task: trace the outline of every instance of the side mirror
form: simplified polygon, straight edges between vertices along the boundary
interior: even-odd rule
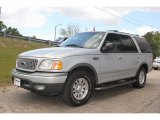
[[[114,44],[110,42],[108,42],[103,46],[102,50],[106,51],[111,50],[115,49],[114,48]]]

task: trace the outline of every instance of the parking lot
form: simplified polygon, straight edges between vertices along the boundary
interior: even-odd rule
[[[35,94],[31,92],[15,86],[6,86],[0,87],[0,112],[5,113],[27,113],[25,112],[34,113],[67,113],[73,112],[71,113],[139,113],[143,112],[148,113],[160,113],[160,71],[155,71],[153,70],[152,72],[148,74],[147,82],[146,86],[142,89],[136,89],[131,87],[133,86],[129,85],[125,86],[111,89],[103,91],[95,91],[89,102],[85,105],[78,107],[71,107],[65,104],[61,98],[61,96],[42,96]]]

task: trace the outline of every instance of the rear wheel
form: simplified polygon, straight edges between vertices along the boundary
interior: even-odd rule
[[[146,80],[146,69],[143,67],[141,67],[138,72],[135,78],[136,80],[136,82],[132,84],[133,87],[138,88],[143,88],[145,86]]]
[[[79,71],[76,71],[70,74],[67,80],[67,82],[64,87],[63,94],[62,92],[63,100],[68,104],[74,106],[79,106],[84,104],[88,101],[92,94],[93,90],[93,83],[92,83],[90,74],[86,71],[82,70],[77,70]]]

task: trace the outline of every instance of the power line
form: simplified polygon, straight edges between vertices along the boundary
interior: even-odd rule
[[[111,15],[119,19],[132,24],[136,26],[141,27],[141,25],[130,21],[126,19],[122,18],[121,17],[106,11],[100,8],[96,7],[95,8],[103,12]],[[154,27],[150,25],[146,25],[149,26],[153,28],[155,28],[159,30],[157,27]],[[135,19],[134,17],[133,19]]]
[[[156,27],[142,21],[130,16],[131,15],[124,15],[131,19],[133,19],[133,20],[142,24],[148,26],[155,28],[156,28]],[[106,7],[117,12],[118,14],[119,12],[119,11],[110,7]]]
[[[113,14],[102,9],[97,7],[94,7],[97,9],[103,12],[111,15],[117,18],[126,22],[130,23],[139,27],[140,25],[132,22],[128,20],[125,19]]]

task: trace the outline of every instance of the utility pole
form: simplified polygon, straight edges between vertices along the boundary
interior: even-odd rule
[[[93,30],[95,33],[95,27],[94,25]]]
[[[56,31],[58,26],[63,24],[57,24],[55,27],[55,31],[54,40],[56,40]]]

